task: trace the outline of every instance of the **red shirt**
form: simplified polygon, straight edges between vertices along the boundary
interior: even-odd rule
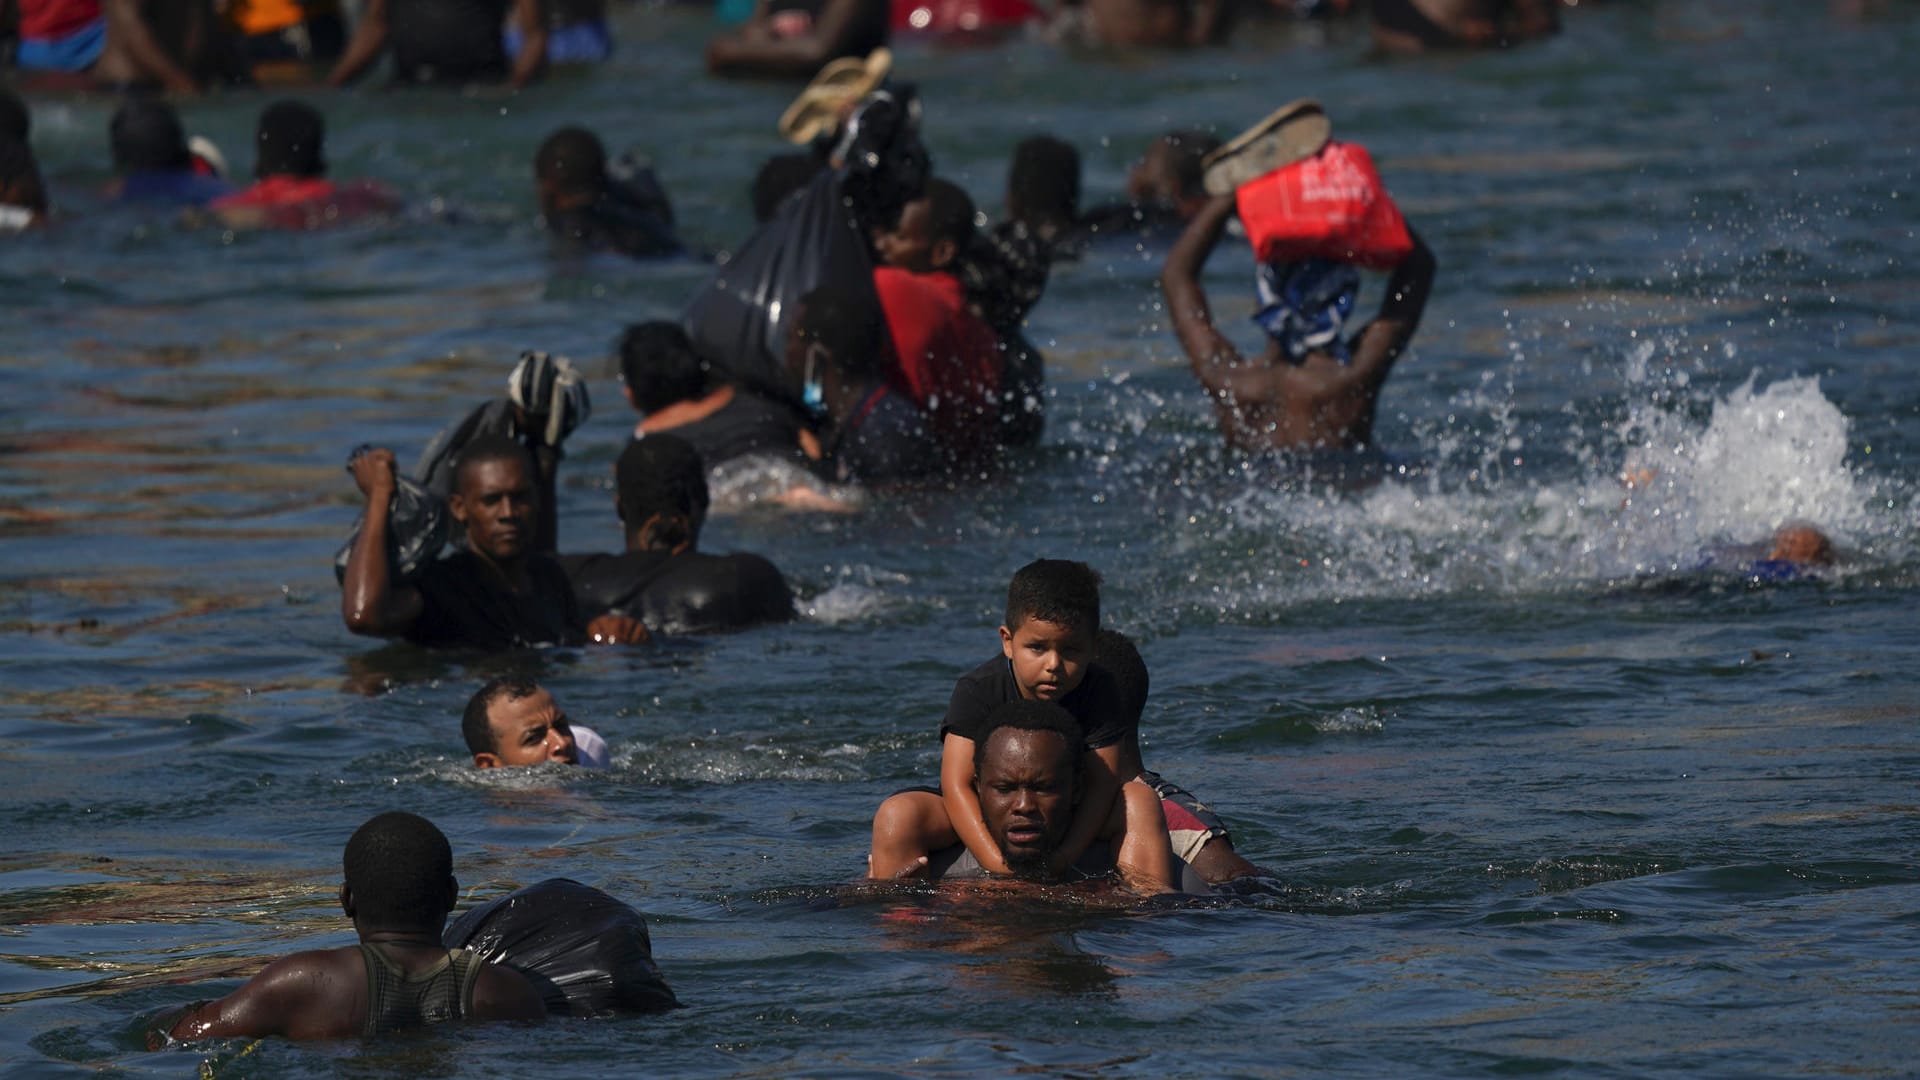
[[[989,327],[967,308],[960,280],[947,273],[916,274],[898,267],[876,267],[874,280],[898,359],[895,384],[926,413],[936,437],[949,452],[964,463],[989,453],[997,440],[998,413],[997,398],[1003,361],[997,340]]]
[[[19,10],[18,28],[21,39],[43,41],[56,40],[66,37],[100,18],[102,14],[100,0],[22,0]]]
[[[213,201],[208,208],[216,212],[231,209],[258,208],[266,211],[268,225],[284,229],[311,229],[397,209],[401,203],[398,197],[380,185],[367,181],[339,184],[322,177],[299,177],[276,175],[256,181],[253,185]]]

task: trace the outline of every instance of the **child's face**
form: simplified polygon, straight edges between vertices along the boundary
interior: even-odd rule
[[[1056,701],[1078,687],[1085,675],[1093,650],[1093,632],[1090,628],[1069,626],[1030,617],[1014,628],[1000,627],[1004,654],[1010,661],[1017,686],[1022,697],[1029,700]]]

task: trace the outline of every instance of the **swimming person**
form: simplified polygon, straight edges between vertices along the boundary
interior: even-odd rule
[[[710,503],[704,465],[690,444],[669,433],[629,441],[615,464],[616,509],[623,526],[625,549],[621,554],[568,555],[563,560],[579,608],[589,619],[609,612],[634,617],[656,632],[693,633],[734,630],[793,618],[793,595],[781,573],[766,558],[750,553],[715,555],[696,550]]]
[[[448,840],[430,821],[407,812],[389,812],[372,818],[355,831],[345,848],[340,904],[360,939],[358,945],[296,953],[272,962],[227,997],[194,1007],[170,1026],[173,1039],[280,1036],[300,1040],[370,1037],[456,1020],[541,1020],[547,1015],[540,995],[526,978],[510,968],[485,962],[467,950],[444,948],[440,936],[459,895]]]
[[[585,726],[573,724],[549,692],[530,679],[508,676],[492,678],[471,696],[462,715],[462,734],[477,769],[539,765],[550,762],[604,769],[608,765],[607,744],[601,736]]]
[[[1053,857],[1056,871],[1073,864],[1097,837],[1111,830],[1111,815],[1118,806],[1145,815],[1127,821],[1128,833],[1165,835],[1165,821],[1157,798],[1122,797],[1122,746],[1127,735],[1126,706],[1116,676],[1092,660],[1100,616],[1099,575],[1084,563],[1043,558],[1021,568],[1010,581],[1003,625],[999,631],[1003,652],[957,680],[941,730],[942,746],[940,791],[907,790],[885,800],[874,818],[870,874],[878,879],[898,876],[934,852],[959,841],[988,873],[1010,873],[983,820],[975,762],[977,749],[987,733],[987,719],[997,706],[1014,701],[1046,701],[1065,707],[1077,723],[1085,744],[1081,770],[1084,788],[1070,827]],[[1149,872],[1171,881],[1170,853],[1168,866],[1148,865]]]
[[[119,179],[118,202],[167,206],[201,206],[232,192],[233,187],[194,157],[177,114],[169,104],[152,98],[130,97],[116,111],[110,123],[111,153]]]
[[[343,579],[342,612],[347,628],[356,634],[404,638],[417,644],[496,650],[584,642],[631,644],[647,640],[646,628],[633,619],[607,614],[588,621],[580,615],[565,573],[550,552],[536,545],[536,523],[542,496],[535,483],[536,471],[525,449],[510,438],[490,434],[471,441],[459,455],[448,509],[465,534],[465,544],[447,557],[428,562],[412,582],[397,581],[388,548],[388,519],[397,481],[392,451],[374,448],[353,458],[350,469],[365,500],[362,527],[354,542]]]
[[[709,470],[741,457],[764,457],[797,462],[804,459],[800,440],[801,422],[794,410],[721,375],[697,350],[679,322],[655,321],[628,326],[617,347],[625,397],[641,417],[632,434],[637,439],[668,432],[689,442]]]
[[[1413,53],[1434,49],[1463,48],[1502,48],[1559,32],[1559,8],[1561,0],[1371,0],[1372,34],[1376,49],[1384,52]]]
[[[1168,256],[1160,279],[1173,325],[1196,377],[1214,401],[1217,421],[1230,446],[1243,450],[1354,449],[1370,444],[1379,391],[1415,333],[1432,287],[1436,261],[1417,234],[1406,227],[1407,250],[1394,266],[1377,316],[1349,339],[1340,336],[1360,283],[1350,264],[1326,258],[1262,261],[1260,288],[1265,305],[1257,318],[1270,340],[1258,357],[1243,357],[1216,325],[1199,275],[1248,190],[1280,173],[1277,169],[1213,197],[1192,220]],[[1311,126],[1318,115],[1320,154],[1346,145],[1326,142],[1324,116],[1312,103],[1295,103],[1262,123],[1279,122],[1278,136],[1289,136],[1289,125]],[[1251,239],[1269,221],[1246,221]],[[1222,150],[1259,134],[1259,126]]]
[[[268,105],[260,114],[255,135],[255,184],[208,202],[208,209],[226,225],[233,228],[266,227],[296,230],[325,227],[399,209],[402,201],[394,193],[371,181],[340,183],[326,178],[325,120],[317,110],[299,101],[283,100]]]
[[[634,173],[618,182],[610,173],[605,147],[596,135],[582,127],[570,126],[554,131],[539,145],[534,158],[535,183],[544,226],[553,237],[555,252],[566,255],[605,250],[637,258],[679,254],[684,250],[675,232],[672,207],[649,167],[630,165]]]
[[[1049,702],[1021,700],[999,704],[987,716],[974,751],[974,789],[986,832],[1007,875],[1029,882],[1079,881],[1115,873],[1129,888],[1150,895],[1175,891],[1174,865],[1163,823],[1156,826],[1159,803],[1152,791],[1141,783],[1126,784],[1096,842],[1068,863],[1060,856],[1085,794],[1084,743],[1079,724],[1065,708]],[[966,845],[955,844],[932,853],[893,877],[923,877],[933,880],[986,874]]]
[[[872,486],[918,480],[938,473],[942,458],[926,419],[909,397],[891,383],[880,313],[866,297],[847,289],[823,285],[804,294],[790,319],[784,355],[787,375],[802,388],[802,396],[823,422],[817,468],[831,482]]]
[[[1000,404],[998,393],[1004,361],[992,330],[970,307],[958,271],[960,258],[973,244],[975,207],[970,197],[955,184],[936,178],[928,181],[923,195],[906,203],[893,226],[875,234],[875,248],[882,262],[872,274],[898,362],[895,383],[928,418],[929,427],[956,473],[975,474],[989,467],[1000,443]]]
[[[717,75],[807,79],[836,58],[864,57],[888,44],[890,0],[756,0],[751,17],[742,26],[709,40],[706,52],[707,71]]]

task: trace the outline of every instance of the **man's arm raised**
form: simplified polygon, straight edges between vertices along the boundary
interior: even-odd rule
[[[1349,371],[1358,384],[1375,393],[1384,382],[1394,364],[1409,344],[1421,320],[1431,290],[1437,267],[1436,258],[1416,231],[1408,229],[1414,248],[1394,269],[1388,282],[1378,315],[1355,336]]]
[[[352,549],[342,585],[342,615],[348,629],[357,634],[376,636],[395,636],[407,632],[425,609],[420,593],[412,587],[393,583],[388,549],[391,504],[397,485],[396,463],[391,450],[380,448],[357,455],[350,465],[356,483],[366,498],[362,527]]]
[[[1169,315],[1195,375],[1209,394],[1230,404],[1237,400],[1255,400],[1271,395],[1271,377],[1263,366],[1249,364],[1215,325],[1199,275],[1236,209],[1234,195],[1212,197],[1186,228],[1168,256],[1160,279]]]

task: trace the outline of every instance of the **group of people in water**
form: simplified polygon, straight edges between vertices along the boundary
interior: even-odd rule
[[[1247,452],[1343,452],[1370,445],[1379,394],[1417,332],[1438,268],[1433,252],[1399,212],[1363,147],[1337,139],[1317,102],[1290,102],[1232,141],[1185,129],[1152,140],[1116,203],[1082,207],[1078,153],[1060,138],[1031,137],[1014,150],[1002,221],[987,228],[971,195],[933,170],[910,89],[890,81],[890,10],[878,0],[761,3],[707,52],[713,71],[815,76],[780,126],[803,149],[769,158],[751,184],[757,230],[678,319],[629,325],[615,343],[624,399],[639,415],[613,466],[614,550],[561,552],[555,491],[566,441],[592,411],[585,379],[567,359],[529,350],[510,370],[506,393],[454,419],[406,472],[391,448],[364,446],[348,462],[362,512],[337,560],[343,622],[353,633],[474,651],[642,643],[657,635],[741,630],[794,617],[793,589],[765,556],[700,550],[715,482],[747,462],[780,480],[764,501],[797,512],[843,512],[874,489],[971,483],[1041,436],[1045,421],[1044,360],[1023,329],[1054,267],[1112,239],[1173,238],[1160,280],[1173,328],[1229,446]],[[874,812],[867,876],[884,881],[994,876],[1052,884],[1113,876],[1140,895],[1198,892],[1259,873],[1206,802],[1146,767],[1139,737],[1150,677],[1135,645],[1102,624],[1098,573],[1083,563],[1041,558],[1012,575],[995,653],[958,680],[941,726],[939,777],[888,797]],[[557,1008],[535,972],[451,942],[444,923],[458,895],[447,838],[423,818],[396,812],[371,819],[347,842],[340,902],[361,944],[277,960],[233,993],[168,1019],[172,1037],[346,1037],[457,1018],[534,1020]],[[400,80],[525,83],[563,51],[582,60],[610,46],[597,3],[370,0],[349,33],[340,13],[317,4],[236,4],[217,13],[254,62],[331,63],[330,80],[352,80],[388,48]],[[136,95],[116,112],[109,131],[120,200],[186,208],[232,227],[308,229],[395,210],[401,198],[378,183],[328,177],[323,116],[302,101],[275,101],[259,115],[252,185],[235,184],[217,149],[190,138],[169,104]],[[120,85],[152,82],[177,93],[204,85],[203,66],[179,48],[216,38],[206,0],[139,6],[120,0],[20,0],[18,63]],[[533,151],[534,192],[557,251],[684,258],[669,198],[644,163],[610,155],[591,130],[566,126]],[[474,767],[605,766],[609,748],[536,682],[502,677],[472,695],[461,728]],[[1553,29],[1559,0],[1375,0],[1370,9],[1382,45],[1502,44]],[[1088,40],[1127,45],[1199,44],[1219,37],[1226,0],[1086,0],[1070,6]],[[1216,321],[1200,272],[1230,232],[1253,247],[1261,354],[1243,355]],[[30,113],[0,94],[0,228],[30,228],[48,203],[27,145]],[[1363,270],[1386,276],[1377,315],[1351,328]],[[649,1006],[671,1001],[649,959],[633,966]],[[1796,537],[1786,558],[1831,559],[1823,538]],[[1324,0],[1284,6],[1338,16],[1349,4]],[[561,890],[568,903],[606,904],[605,896]],[[208,29],[174,35],[176,17]]]

